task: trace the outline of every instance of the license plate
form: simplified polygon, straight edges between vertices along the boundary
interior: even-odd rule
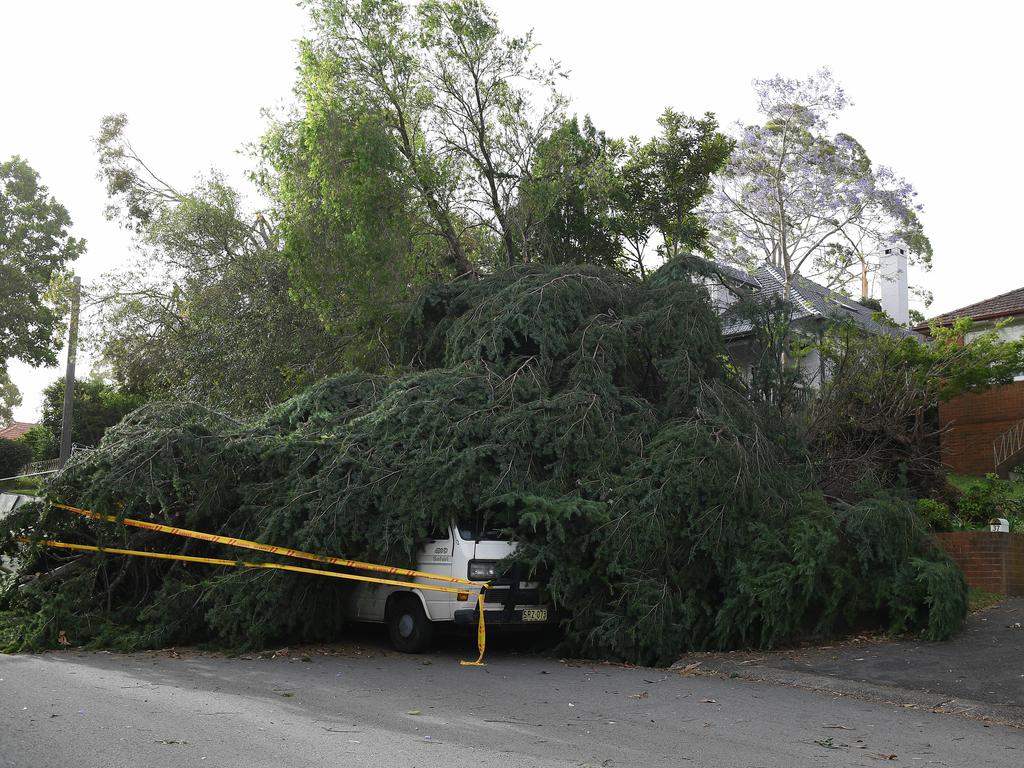
[[[522,612],[522,622],[532,622],[547,621],[548,613],[547,609],[524,609]]]

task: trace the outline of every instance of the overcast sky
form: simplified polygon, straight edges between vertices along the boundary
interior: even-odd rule
[[[925,209],[923,220],[935,251],[933,272],[910,277],[935,293],[932,315],[1024,285],[1024,260],[1008,225],[1017,221],[1024,162],[1017,140],[1022,118],[1020,33],[1023,13],[1017,3],[977,0],[971,3],[901,2],[682,2],[574,0],[491,0],[507,32],[534,30],[544,55],[558,60],[572,73],[564,88],[578,114],[588,113],[609,135],[649,137],[661,110],[668,106],[693,114],[713,111],[724,125],[757,119],[751,79],[772,76],[802,77],[828,65],[855,103],[833,127],[859,139],[875,162],[891,166],[915,185]],[[0,117],[0,159],[17,154],[27,159],[75,221],[74,234],[88,239],[88,252],[74,267],[87,283],[124,263],[130,253],[130,238],[102,216],[105,200],[91,143],[104,113],[127,112],[131,142],[151,166],[172,182],[186,187],[195,175],[216,166],[239,182],[250,161],[239,151],[263,132],[262,109],[289,101],[295,70],[295,41],[304,34],[305,12],[287,0],[178,0],[174,3],[109,0],[5,0],[0,8],[0,70],[5,74]],[[61,375],[60,369],[34,370],[15,362],[10,369],[26,400],[15,418],[36,420],[42,387]]]

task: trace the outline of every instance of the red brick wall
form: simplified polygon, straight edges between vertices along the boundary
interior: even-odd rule
[[[982,393],[961,395],[939,405],[939,424],[944,431],[941,438],[942,460],[954,473],[980,475],[994,471],[992,447],[994,440],[1024,418],[1024,380],[995,388]]]
[[[1024,535],[1009,533],[982,532],[959,532],[934,534],[939,543],[963,571],[969,585],[980,590],[1008,595],[1024,596]]]

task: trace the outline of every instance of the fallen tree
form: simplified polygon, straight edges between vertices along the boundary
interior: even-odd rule
[[[517,557],[545,579],[553,602],[572,613],[564,628],[567,653],[661,664],[690,649],[772,645],[867,625],[945,638],[957,631],[966,609],[966,587],[957,568],[933,546],[907,502],[875,490],[853,506],[828,502],[815,485],[804,448],[786,425],[751,402],[727,366],[716,316],[686,260],[675,260],[644,282],[593,267],[522,266],[491,277],[435,287],[421,295],[405,331],[405,375],[390,377],[354,373],[330,378],[246,424],[196,405],[167,403],[147,405],[110,430],[99,449],[75,461],[47,488],[50,499],[102,511],[359,559],[407,565],[425,532],[456,517],[479,514],[511,530],[523,544]],[[339,587],[298,574],[215,569],[96,555],[75,556],[76,567],[43,585],[39,576],[67,563],[59,554],[16,543],[19,536],[124,546],[175,547],[177,552],[224,555],[203,542],[137,542],[138,533],[48,509],[22,510],[0,537],[0,553],[19,556],[23,564],[0,598],[6,617],[0,642],[13,649],[54,643],[61,629],[75,641],[130,647],[209,641],[236,646],[336,638],[342,632]]]

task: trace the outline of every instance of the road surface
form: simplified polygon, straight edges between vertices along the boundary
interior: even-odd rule
[[[701,661],[701,669],[728,676],[845,693],[881,701],[908,703],[997,720],[1024,728],[1024,598],[1004,598],[999,605],[969,616],[961,633],[949,642],[929,642],[912,638],[890,640],[876,635],[807,647],[764,653],[694,654],[683,658],[680,663]]]
[[[337,655],[239,658],[160,652],[125,655],[71,651],[38,655],[0,656],[0,766],[7,768],[154,768],[192,766],[227,768],[349,767],[456,768],[463,766],[578,768],[713,766],[720,768],[798,768],[804,766],[1024,766],[1024,731],[954,716],[739,679],[687,676],[667,670],[573,663],[497,650],[484,668],[460,667],[460,646],[420,658],[394,654],[374,644]]]

